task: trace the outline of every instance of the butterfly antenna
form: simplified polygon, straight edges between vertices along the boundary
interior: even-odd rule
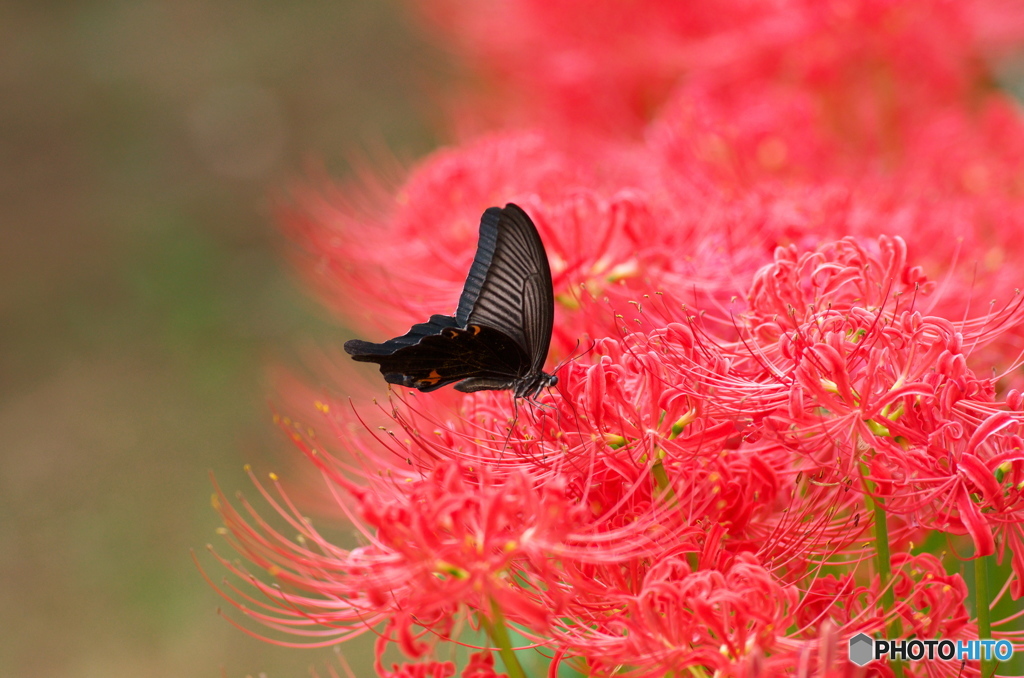
[[[596,349],[597,344],[596,339],[591,339],[591,344],[589,348],[580,355],[575,357],[574,360],[577,360],[587,355]]]
[[[576,339],[576,344],[574,348],[566,358],[558,363],[554,369],[552,373],[557,373],[562,367],[570,361],[574,359],[574,354],[579,348],[580,344],[580,340]]]
[[[557,364],[552,373],[556,374],[566,363],[573,362],[585,356],[594,350],[597,344],[596,340],[592,339],[590,347],[582,353],[578,355],[574,355],[579,348],[580,344],[580,340],[577,338],[576,345],[571,353],[564,359]]]

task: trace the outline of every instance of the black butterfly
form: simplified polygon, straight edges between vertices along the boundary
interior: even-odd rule
[[[536,398],[544,388],[556,385],[558,378],[542,371],[548,351],[553,324],[554,304],[551,276],[545,249],[534,224],[526,213],[511,202],[503,209],[491,206],[481,217],[478,248],[454,316],[432,315],[429,321],[414,325],[407,334],[379,344],[358,340],[346,341],[344,348],[357,361],[377,363],[386,381],[428,392],[457,381],[455,389],[463,392],[512,389],[516,398]]]

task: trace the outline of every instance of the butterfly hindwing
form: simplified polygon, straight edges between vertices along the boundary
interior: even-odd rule
[[[346,342],[345,349],[358,361],[378,363],[386,381],[427,392],[464,379],[476,379],[509,384],[529,370],[528,357],[513,340],[494,329],[478,325],[471,325],[465,329],[449,326],[442,327],[437,334],[422,337],[414,344],[396,344],[394,339],[379,345],[366,342]]]
[[[416,324],[404,335],[394,338],[382,343],[376,343],[359,340],[350,340],[345,343],[344,347],[347,353],[351,354],[355,360],[365,362],[376,362],[368,356],[386,356],[391,355],[401,348],[417,344],[425,337],[440,334],[445,328],[453,328],[457,326],[455,318],[438,314],[432,315],[428,322]]]
[[[497,329],[515,340],[531,358],[531,366],[536,372],[542,368],[547,355],[553,323],[554,303],[550,270],[545,250],[536,228],[526,213],[510,202],[504,209],[493,207],[485,211],[481,219],[478,249],[464,287],[455,318],[460,326],[476,323]]]

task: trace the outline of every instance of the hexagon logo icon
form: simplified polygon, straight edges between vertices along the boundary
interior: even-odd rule
[[[874,642],[871,637],[863,633],[860,633],[849,639],[849,657],[850,661],[859,666],[864,666],[873,660],[873,652]]]

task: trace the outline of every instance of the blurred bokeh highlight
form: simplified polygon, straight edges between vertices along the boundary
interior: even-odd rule
[[[400,158],[415,158],[432,147],[429,84],[444,69],[442,56],[426,46],[395,3],[328,0],[247,3],[204,0],[0,3],[0,449],[0,675],[86,677],[295,676],[332,660],[331,650],[300,652],[262,643],[239,632],[216,614],[220,599],[198,574],[188,552],[212,540],[220,519],[210,507],[209,470],[230,490],[248,486],[241,469],[246,462],[278,464],[289,449],[270,421],[268,365],[301,368],[304,346],[337,341],[342,330],[291,279],[270,211],[271,196],[319,162],[333,175],[346,176],[347,159],[387,147]]]

